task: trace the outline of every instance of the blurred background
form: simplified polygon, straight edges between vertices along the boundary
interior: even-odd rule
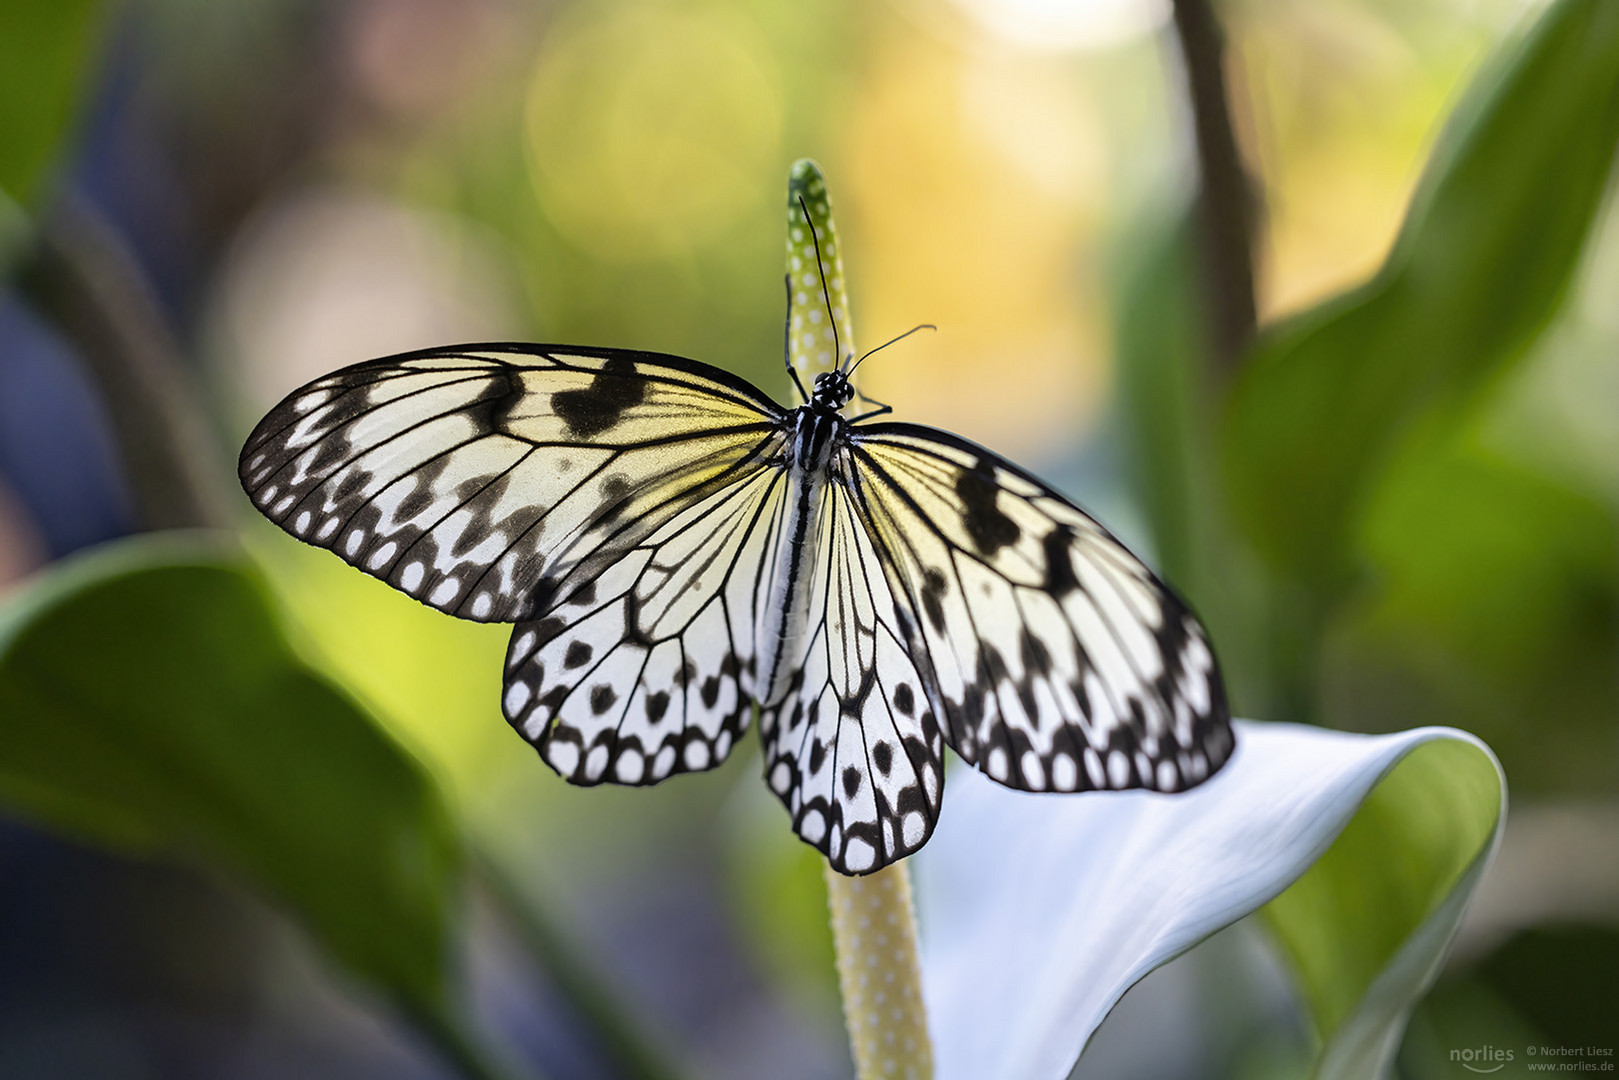
[[[924,321],[939,325],[868,364],[866,389],[900,415],[980,440],[1054,481],[1145,554],[1165,554],[1132,418],[1156,403],[1123,400],[1120,360],[1158,318],[1142,268],[1187,219],[1199,172],[1182,62],[1164,4],[1150,0],[829,0],[811,5],[744,0],[140,0],[106,5],[10,2],[0,25],[70,8],[87,28],[77,49],[9,57],[0,83],[15,100],[69,69],[68,140],[25,212],[72,223],[135,300],[146,346],[175,357],[193,401],[198,469],[269,574],[304,655],[356,693],[442,783],[459,818],[692,1076],[821,1078],[849,1075],[818,867],[763,789],[752,743],[727,768],[647,790],[570,789],[501,721],[495,687],[507,632],[443,618],[256,520],[230,473],[251,423],[293,387],[345,363],[422,346],[489,339],[581,343],[670,351],[729,368],[781,397],[782,194],[792,160],[816,157],[835,196],[860,345],[870,347]],[[1467,401],[1436,456],[1483,465],[1398,485],[1357,544],[1367,574],[1338,600],[1305,669],[1308,705],[1256,660],[1264,644],[1232,645],[1233,689],[1241,713],[1373,731],[1447,722],[1481,734],[1503,759],[1515,800],[1505,845],[1444,978],[1413,1024],[1400,1064],[1409,1077],[1451,1076],[1446,1048],[1530,1037],[1613,1043],[1619,902],[1619,219],[1602,209],[1553,321]],[[375,998],[321,961],[273,907],[204,872],[111,856],[9,819],[0,822],[0,1077],[449,1076]],[[1522,0],[1234,0],[1221,4],[1235,135],[1259,197],[1253,261],[1259,323],[1276,324],[1368,279],[1388,253],[1441,124],[1488,57],[1541,10]],[[125,407],[86,367],[86,337],[26,286],[31,241],[21,194],[0,206],[0,248],[21,285],[0,290],[0,595],[54,561],[143,527],[119,432]],[[1080,1075],[1287,1076],[1307,1062],[1307,1025],[1260,933],[1232,934],[1125,1000]],[[616,1075],[553,982],[507,947],[511,929],[474,903],[470,965],[481,1013],[553,1077]],[[1213,615],[1230,581],[1168,558],[1170,577]],[[1233,1014],[1213,1010],[1233,984],[1251,991]]]

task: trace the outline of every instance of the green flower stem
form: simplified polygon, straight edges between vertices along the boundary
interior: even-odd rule
[[[788,220],[786,262],[789,296],[787,355],[792,368],[809,390],[815,374],[835,368],[840,355],[847,356],[853,352],[853,338],[840,244],[831,214],[831,200],[818,165],[809,159],[800,159],[791,169],[788,188],[787,211]],[[806,209],[814,230],[805,226]]]
[[[921,989],[918,942],[908,871],[902,862],[862,878],[845,877],[826,867],[825,876],[847,1030],[859,1080],[929,1080],[933,1073],[931,1047]],[[808,391],[815,376],[855,353],[840,245],[831,213],[831,200],[818,165],[805,158],[791,168],[788,190],[787,272],[789,295],[786,359]]]
[[[931,1047],[922,995],[917,936],[908,871],[902,861],[863,878],[844,877],[827,866],[825,874],[846,1024],[859,1080],[897,1079],[928,1080],[933,1076]]]

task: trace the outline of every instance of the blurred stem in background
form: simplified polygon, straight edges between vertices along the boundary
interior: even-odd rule
[[[673,1058],[641,1026],[600,974],[572,943],[568,932],[551,918],[544,906],[532,900],[501,865],[498,859],[472,846],[470,857],[475,880],[503,920],[509,922],[529,954],[592,1031],[623,1077],[633,1080],[681,1080],[683,1073],[672,1064]]]
[[[1211,358],[1221,376],[1228,376],[1237,366],[1256,333],[1256,293],[1252,256],[1260,199],[1243,161],[1233,126],[1225,37],[1209,0],[1173,0],[1174,23],[1185,67],[1185,85],[1199,165],[1198,212],[1202,228],[1202,265]]]
[[[69,194],[42,214],[31,249],[14,273],[18,291],[75,344],[86,369],[105,401],[140,523],[147,530],[224,527],[228,522],[224,482],[210,464],[217,460],[217,437],[202,424],[203,410],[160,311],[123,244],[89,204]]]

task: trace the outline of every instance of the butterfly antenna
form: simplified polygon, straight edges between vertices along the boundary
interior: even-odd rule
[[[787,274],[783,276],[786,293],[787,312],[784,321],[784,364],[800,395],[802,401],[806,403],[810,400],[810,395],[805,390],[791,359],[791,336],[792,298],[793,292],[791,275]]]
[[[841,353],[837,329],[837,322],[831,305],[829,288],[826,279],[824,262],[819,248],[818,235],[802,195],[797,198],[809,228],[816,253],[817,267],[820,276],[828,317],[834,340],[834,356],[837,361],[837,366],[841,369]]]
[[[937,326],[933,324],[920,324],[862,355],[849,370],[848,374],[852,375],[855,369],[867,358],[877,352],[922,330],[937,330]]]

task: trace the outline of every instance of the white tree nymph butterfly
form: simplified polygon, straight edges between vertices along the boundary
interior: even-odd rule
[[[1003,785],[1032,791],[1185,790],[1218,771],[1234,747],[1221,675],[1204,630],[1182,601],[1095,521],[1045,484],[990,451],[938,429],[851,414],[850,361],[817,376],[805,403],[786,409],[740,378],[686,358],[619,349],[493,343],[432,349],[350,366],[297,389],[258,424],[240,455],[240,479],[256,507],[282,528],[437,609],[471,621],[516,623],[505,663],[503,713],[551,767],[573,784],[648,784],[722,763],[758,713],[766,782],[787,807],[795,831],[845,874],[868,873],[918,850],[933,832],[942,800],[945,746]]]

